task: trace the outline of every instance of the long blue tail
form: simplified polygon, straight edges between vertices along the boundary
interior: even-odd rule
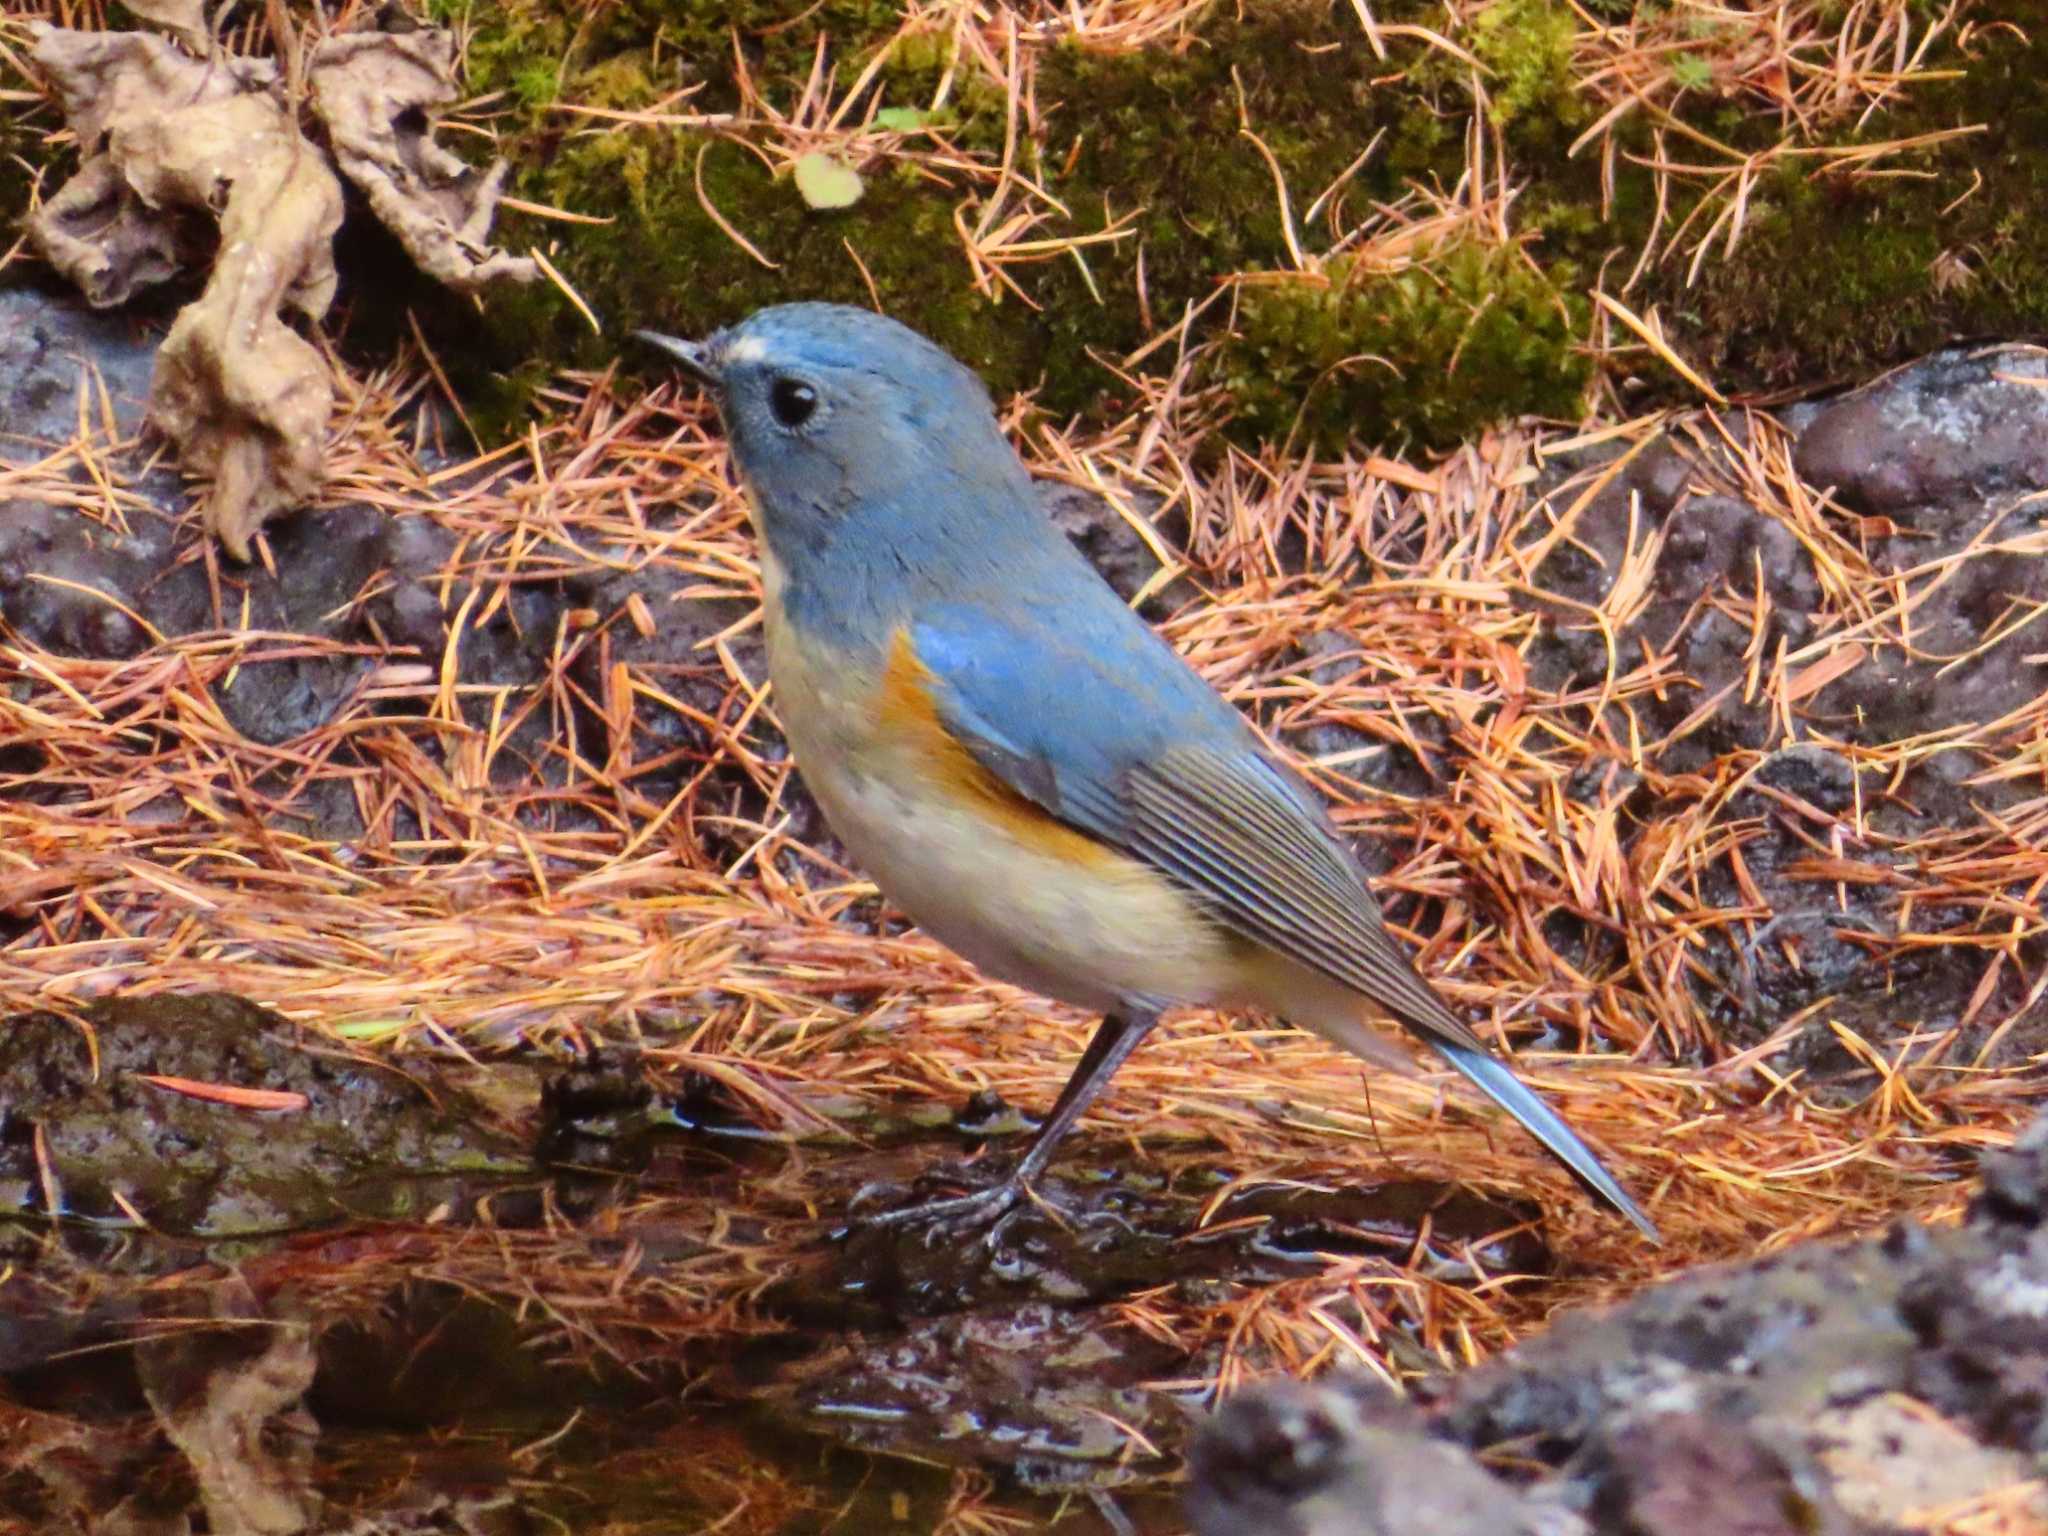
[[[1632,1222],[1651,1243],[1662,1243],[1656,1227],[1580,1139],[1537,1094],[1522,1082],[1505,1062],[1491,1054],[1434,1038],[1429,1043],[1457,1070],[1519,1122],[1581,1180],[1585,1186]]]

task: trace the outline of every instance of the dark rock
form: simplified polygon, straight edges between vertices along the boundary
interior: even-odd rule
[[[134,1231],[138,1216],[154,1233],[212,1241],[265,1235],[343,1218],[392,1217],[417,1212],[457,1195],[471,1179],[490,1181],[530,1166],[512,1144],[490,1133],[477,1106],[445,1092],[438,1097],[387,1065],[304,1039],[281,1017],[235,997],[166,996],[97,1001],[74,1019],[43,1012],[19,1015],[0,1025],[0,1216]],[[152,1077],[300,1095],[302,1108],[250,1109],[147,1080]]]
[[[1846,505],[1924,527],[1924,509],[2048,488],[2048,353],[2036,347],[2003,346],[1949,350],[1927,357],[1833,402],[1809,424],[1796,445],[1795,462],[1802,479],[1818,487],[1833,487]]]
[[[1753,594],[1760,578],[1774,608],[1789,610],[1803,620],[1821,601],[1821,589],[1807,550],[1790,528],[1746,503],[1728,496],[1711,495],[1689,499],[1667,519],[1664,559],[1673,563],[1667,568],[1660,563],[1660,592],[1668,599],[1690,602],[1713,591],[1723,581]],[[1789,633],[1796,641],[1806,633],[1803,625]]]
[[[1419,1413],[1344,1385],[1325,1387],[1286,1382],[1231,1399],[1197,1441],[1192,1454],[1186,1512],[1198,1536],[1410,1536],[1414,1533],[1497,1533],[1501,1536],[1563,1535],[1570,1521],[1543,1518],[1529,1500],[1487,1472],[1467,1451],[1427,1434]]]
[[[1291,734],[1288,744],[1306,758],[1337,761],[1336,771],[1345,777],[1397,795],[1413,797],[1439,792],[1443,781],[1435,765],[1449,741],[1449,727],[1433,713],[1411,712],[1398,723],[1365,715],[1355,720],[1323,720]],[[1339,631],[1312,631],[1301,638],[1297,646],[1307,675],[1320,686],[1334,688],[1356,685],[1364,664],[1354,640]],[[1368,841],[1356,847],[1370,874],[1381,872],[1390,863],[1385,851]]]
[[[1761,764],[1752,780],[1796,797],[1818,809],[1835,815],[1852,811],[1858,802],[1858,766],[1837,752],[1812,744],[1802,743],[1781,748]],[[1873,795],[1878,781],[1873,773],[1865,785]]]
[[[1040,481],[1037,486],[1048,516],[1126,601],[1135,596],[1162,568],[1151,546],[1105,498],[1090,490],[1061,481]],[[1194,589],[1183,575],[1149,598],[1142,611],[1153,617],[1162,616],[1194,595]],[[1138,496],[1138,514],[1157,521],[1160,509],[1157,497]],[[1185,535],[1184,523],[1161,530],[1169,547]]]
[[[1801,435],[1840,398],[1840,393],[1797,400],[1773,412],[1774,418],[1782,429],[1795,439]]]
[[[630,732],[618,732],[610,721],[604,722],[614,776],[623,775],[642,793],[660,801],[725,749],[708,722],[734,726],[749,699],[708,641],[747,620],[754,606],[747,600],[678,595],[674,572],[652,571],[612,577],[595,584],[580,604],[595,612],[602,630],[597,641],[580,649],[569,672],[591,700],[606,700],[610,670],[622,665],[641,690],[635,697]],[[731,636],[727,646],[741,672],[758,686],[767,677],[758,629]],[[629,606],[636,606],[652,621],[650,634],[642,634],[629,619]]]
[[[1704,983],[1700,998],[1731,1045],[1762,1038],[1789,1015],[1831,998],[1780,1062],[1822,1082],[1863,1072],[1833,1036],[1833,1022],[1882,1041],[1902,1026],[1943,1029],[1959,1022],[1983,973],[1983,953],[1955,946],[1909,954],[1881,941],[1896,929],[1899,848],[1943,829],[1971,832],[2027,797],[2017,782],[1968,783],[1991,759],[1959,748],[1918,757],[1896,782],[1894,753],[1880,776],[1860,748],[1882,748],[1941,729],[2011,719],[2038,699],[2043,679],[2020,619],[2048,597],[2048,562],[1981,538],[1993,518],[2014,538],[2030,533],[2033,520],[2009,498],[2048,479],[2048,390],[1995,377],[2048,378],[2048,352],[2010,348],[1939,355],[1860,391],[1785,417],[1802,431],[1800,469],[1814,481],[1848,473],[1839,455],[1911,455],[1914,507],[1842,529],[1880,571],[1898,572],[1954,557],[1939,579],[1916,578],[1909,652],[1882,627],[1842,639],[1858,649],[1830,658],[1824,635],[1845,616],[1802,534],[1736,496],[1736,477],[1667,443],[1652,443],[1588,500],[1587,488],[1620,451],[1611,443],[1553,460],[1539,488],[1558,516],[1575,507],[1570,539],[1553,549],[1525,600],[1541,612],[1542,628],[1524,653],[1533,689],[1582,691],[1614,667],[1668,652],[1683,677],[1584,727],[1597,740],[1673,738],[1646,764],[1663,796],[1634,799],[1615,823],[1625,853],[1681,815],[1731,758],[1763,757],[1750,788],[1727,802],[1723,816],[1752,824],[1740,832],[1746,882],[1718,862],[1703,872],[1706,899],[1727,908],[1762,899],[1768,914],[1717,962],[1725,984]],[[1577,606],[1605,602],[1630,552],[1662,540],[1633,621],[1611,635]],[[1850,663],[1786,714],[1757,696],[1781,655],[1788,670],[1836,659]],[[1963,1033],[1980,1038],[2027,1003],[2025,991],[1997,977]],[[1869,878],[1836,887],[1813,869],[1830,839],[1843,859],[1870,864]],[[1372,738],[1319,726],[1313,749],[1342,751]],[[1446,783],[1461,771],[1451,743],[1435,768]],[[1557,931],[1562,954],[1581,955],[1584,934]],[[1992,631],[2010,631],[1974,656]]]
[[[137,543],[70,510],[60,511],[17,498],[0,504],[0,613],[30,643],[61,653],[119,659],[138,653],[146,644],[146,633],[131,613],[152,572]]]
[[[1635,702],[1639,731],[1672,732],[1706,700],[1747,674],[1751,631],[1705,601],[1735,582],[1746,595],[1755,589],[1753,550],[1774,537],[1772,521],[1742,501],[1716,495],[1683,499],[1661,520],[1643,502],[1632,512],[1626,480],[1610,485],[1583,512],[1574,533],[1600,552],[1597,560],[1568,545],[1556,549],[1540,571],[1541,591],[1526,598],[1543,616],[1543,628],[1526,653],[1530,684],[1540,691],[1570,691],[1604,677],[1618,655],[1626,672],[1644,651],[1674,653],[1684,680]],[[1666,750],[1657,766],[1664,772],[1693,773],[1724,753],[1757,748],[1765,742],[1772,724],[1765,713],[1745,706],[1738,689]],[[1580,608],[1543,601],[1548,592],[1591,606],[1604,601],[1627,552],[1631,525],[1638,550],[1658,533],[1662,521],[1665,541],[1650,582],[1649,599],[1626,630],[1611,636]],[[1806,632],[1813,580],[1803,555],[1772,565],[1768,578],[1782,598],[1773,608],[1767,645]]]
[[[1381,1531],[1367,1466],[1419,1464],[1418,1441],[1458,1454],[1511,1459],[1522,1509],[1585,1510],[1599,1531],[1639,1536],[1839,1536],[1908,1526],[1910,1512],[2018,1490],[2048,1447],[2048,1120],[2043,1116],[2009,1153],[1987,1156],[1983,1192],[1960,1231],[1899,1226],[1879,1240],[1813,1245],[1679,1277],[1607,1311],[1569,1315],[1510,1353],[1464,1374],[1418,1383],[1419,1420],[1401,1429],[1395,1409],[1363,1410],[1381,1390],[1366,1382],[1276,1383],[1241,1393],[1197,1441],[1188,1510],[1201,1534],[1249,1529],[1354,1536]],[[1451,1510],[1407,1527],[1450,1536],[1514,1529],[1504,1505],[1467,1518]],[[1388,1435],[1408,1436],[1406,1451],[1385,1462]]]
[[[86,419],[97,427],[101,421],[100,395],[92,376],[104,383],[118,435],[129,438],[142,428],[158,339],[144,323],[124,314],[93,310],[77,300],[50,296],[30,286],[0,290],[0,459],[22,462],[42,457],[42,445],[65,442],[78,431],[81,392],[84,388]]]
[[[2016,1235],[2028,1235],[2048,1221],[2048,1115],[2033,1120],[2008,1150],[1986,1153],[1981,1172],[1981,1188],[1969,1214],[1974,1223],[2013,1229]]]
[[[1654,441],[1631,462],[1623,476],[1626,486],[1640,495],[1643,508],[1653,517],[1662,520],[1679,506],[1693,484],[1698,470],[1694,456],[1666,435]]]
[[[1689,460],[1653,445],[1582,510],[1572,533],[1592,554],[1565,544],[1553,552],[1541,571],[1543,589],[1590,606],[1604,602],[1631,549],[1662,533],[1662,544],[1645,605],[1614,643],[1632,658],[1647,644],[1652,650],[1673,649],[1688,683],[1640,701],[1639,710],[1660,732],[1676,729],[1704,700],[1747,678],[1755,634],[1709,600],[1726,592],[1746,604],[1762,586],[1769,608],[1763,641],[1766,656],[1809,639],[1823,593],[1810,556],[1791,529],[1745,502],[1723,493],[1693,494],[1696,472]],[[1528,655],[1531,680],[1538,688],[1561,689],[1605,674],[1610,658],[1608,637],[1580,611],[1559,605],[1547,607],[1545,631]],[[1738,690],[1724,699],[1713,717],[1671,748],[1664,769],[1689,772],[1722,753],[1765,746],[1773,724],[1768,712],[1747,705]],[[1659,494],[1652,496],[1635,482],[1648,475]]]
[[[453,556],[459,539],[454,532],[424,516],[385,515],[369,534],[370,546],[365,552],[370,569],[357,590],[352,631],[398,650],[415,652],[420,660],[439,662],[453,616],[471,589],[465,582],[447,582],[445,597],[439,576]]]

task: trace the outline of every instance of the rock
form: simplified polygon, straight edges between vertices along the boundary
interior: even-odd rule
[[[213,685],[221,715],[242,737],[278,747],[318,732],[355,702],[368,675],[393,663],[440,668],[456,615],[469,608],[459,647],[459,703],[471,725],[487,725],[500,688],[517,701],[551,685],[558,658],[597,713],[573,721],[604,736],[608,656],[651,687],[635,696],[634,739],[613,745],[625,764],[667,758],[667,767],[631,780],[631,788],[660,805],[718,750],[691,712],[716,719],[730,685],[717,656],[694,644],[745,619],[744,600],[674,596],[685,580],[666,567],[589,581],[580,574],[505,584],[450,567],[463,536],[432,513],[352,504],[299,512],[267,529],[275,571],[256,564],[211,575],[203,561],[181,558],[194,530],[174,474],[140,475],[140,453],[120,466],[131,487],[154,499],[161,516],[129,514],[125,528],[63,500],[22,497],[0,504],[0,614],[31,646],[93,659],[127,659],[163,639],[235,629],[291,639],[255,639]],[[153,346],[128,323],[95,314],[76,301],[18,289],[0,294],[0,355],[17,370],[0,382],[0,444],[8,455],[41,460],[77,431],[79,382],[96,371],[106,381],[120,432],[139,430],[150,378]],[[492,763],[499,781],[560,783],[568,760],[551,744],[564,725],[551,706],[505,712],[517,722]],[[318,831],[345,839],[362,830],[353,797],[325,779],[306,792],[331,802],[312,809]],[[719,810],[743,819],[762,809],[762,798],[737,770],[723,768],[731,792]],[[799,839],[823,838],[822,824],[803,797],[791,797],[803,823],[789,828]],[[740,634],[732,647],[751,676],[761,678],[757,635]],[[419,699],[393,695],[375,706],[393,719],[424,712]],[[637,592],[655,629],[644,639],[627,620],[626,599]],[[571,610],[595,609],[600,630],[564,629]],[[101,424],[97,393],[88,393],[90,425]]]
[[[135,616],[134,598],[146,585],[152,568],[133,541],[91,523],[76,512],[18,498],[0,504],[0,614],[31,643],[61,653],[116,659],[135,655],[146,644],[146,632]]]
[[[1879,1240],[1802,1246],[1753,1261],[1689,1273],[1606,1311],[1573,1314],[1511,1352],[1465,1374],[1423,1382],[1415,1408],[1384,1405],[1376,1383],[1331,1378],[1310,1388],[1287,1380],[1246,1390],[1201,1432],[1187,1510],[1200,1535],[1250,1530],[1318,1536],[1374,1536],[1393,1528],[1462,1536],[1516,1529],[1531,1509],[1584,1509],[1598,1530],[1641,1536],[1839,1536],[1909,1525],[1909,1512],[1997,1497],[2048,1522],[2048,1500],[2031,1481],[2048,1442],[2048,1122],[2044,1115],[2009,1153],[1986,1157],[1982,1193],[1962,1229],[1933,1231],[1905,1224]],[[1409,1513],[1406,1528],[1387,1524],[1382,1482],[1407,1478],[1401,1497],[1421,1497],[1418,1487],[1470,1489],[1471,1502]],[[1476,1457],[1511,1449],[1518,1479],[1486,1489]]]
[[[1583,725],[1593,740],[1665,743],[1642,764],[1658,793],[1635,800],[1614,821],[1625,860],[1687,816],[1711,782],[1754,768],[1749,788],[1710,810],[1720,829],[1740,818],[1743,877],[1711,863],[1702,877],[1708,903],[1767,909],[1698,994],[1725,1043],[1751,1043],[1824,996],[1832,999],[1779,1063],[1821,1082],[1859,1070],[1833,1035],[1834,1023],[1881,1041],[1906,1028],[1962,1028],[1977,1039],[2026,1006],[2026,991],[1995,975],[1981,998],[1985,951],[1956,944],[1904,952],[1868,937],[1895,933],[1906,849],[1940,833],[2005,836],[1986,824],[2027,797],[2018,779],[1973,783],[2048,684],[2030,614],[2048,598],[2048,566],[2033,549],[2042,513],[2015,498],[2048,482],[2048,350],[2009,347],[1940,353],[1849,395],[1781,415],[1807,482],[1840,484],[1861,518],[1826,509],[1821,519],[1859,553],[1827,555],[1829,533],[1806,527],[1793,510],[1751,504],[1745,474],[1723,454],[1652,440],[1590,498],[1586,491],[1622,448],[1607,442],[1550,459],[1536,490],[1573,519],[1520,599],[1541,614],[1541,628],[1523,653],[1533,691],[1581,692],[1651,656],[1670,656],[1678,677]],[[1891,576],[1911,571],[1910,646],[1894,618],[1862,625],[1831,565],[1863,561]],[[1910,754],[1897,744],[1970,727],[1981,745]],[[1816,869],[1815,836],[1831,838],[1850,868],[1839,890]],[[1298,738],[1316,750],[1356,750],[1333,723],[1318,721]],[[2036,1024],[2001,1034],[2001,1050],[2039,1048]],[[1442,784],[1456,786],[1463,748],[1453,743],[1436,765]],[[1575,956],[1583,947],[1568,925],[1550,940]],[[1740,444],[1749,428],[1732,416],[1720,423]],[[1392,782],[1395,793],[1444,793]],[[1586,610],[1607,604],[1607,625]]]
[[[1486,1471],[1466,1450],[1427,1435],[1419,1413],[1359,1385],[1320,1387],[1285,1382],[1231,1399],[1193,1447],[1186,1511],[1197,1536],[1400,1536],[1487,1532],[1505,1536],[1565,1536],[1585,1526],[1562,1511],[1547,1511]]]
[[[1966,1425],[1928,1411],[1927,1405],[1903,1394],[1890,1394],[1817,1414],[1807,1437],[1808,1446],[1832,1482],[1841,1508],[1870,1530],[1925,1529],[1929,1511],[1966,1509],[1996,1495],[2015,1517],[2048,1520],[2048,1497],[2028,1490],[2035,1472],[2030,1458],[1972,1437]]]
[[[1122,597],[1129,600],[1157,575],[1162,566],[1151,547],[1114,506],[1096,492],[1069,483],[1049,480],[1037,483],[1048,516]],[[1152,595],[1140,610],[1155,618],[1164,615],[1195,594],[1192,586],[1183,575]],[[1156,497],[1137,497],[1139,514],[1157,520],[1160,506]],[[1167,533],[1166,541],[1170,548],[1185,526]]]
[[[237,997],[165,995],[94,1002],[75,1019],[40,1011],[0,1022],[0,1211],[65,1218],[98,1227],[216,1241],[266,1234],[347,1218],[394,1218],[415,1213],[453,1195],[466,1179],[492,1180],[530,1167],[522,1152],[484,1128],[480,1107],[447,1090],[434,1093],[384,1063],[300,1045],[288,1020]],[[290,1094],[298,1104],[265,1108],[192,1091],[194,1085]]]
[[[1746,1427],[1710,1412],[1652,1412],[1626,1419],[1600,1442],[1601,1475],[1607,1480],[1594,1505],[1602,1528],[1625,1528],[1635,1536],[1848,1536],[1851,1526],[1816,1470],[1801,1456],[1789,1464],[1776,1446]]]
[[[622,666],[635,687],[630,717],[616,721],[607,713],[602,723],[615,770],[630,773],[637,792],[662,802],[723,749],[708,721],[734,725],[748,701],[739,681],[729,674],[711,639],[744,624],[754,606],[742,598],[678,597],[673,574],[657,569],[609,577],[578,596],[606,627],[598,643],[582,648],[569,671],[588,697],[610,706],[610,674]],[[767,677],[759,630],[753,627],[732,635],[726,644],[743,676],[758,687]],[[669,760],[669,767],[649,775],[635,765]],[[649,632],[640,631],[634,614],[643,615]]]
[[[1801,478],[1818,487],[1833,487],[1846,506],[1923,527],[1926,509],[2048,488],[2048,350],[2028,345],[1951,349],[1917,361],[1839,399],[1812,420],[1798,440],[1794,459]]]
[[[1780,748],[1758,767],[1754,781],[1799,798],[1825,812],[1839,815],[1851,813],[1858,800],[1860,778],[1862,792],[1874,798],[1882,783],[1874,772],[1863,770],[1842,755],[1809,742]]]
[[[100,399],[94,376],[104,385],[118,435],[131,438],[142,428],[157,344],[146,325],[127,315],[96,312],[77,301],[52,298],[33,287],[0,290],[0,460],[21,463],[42,456],[37,444],[58,444],[73,436],[79,425],[81,387],[85,392],[87,420],[101,426]]]

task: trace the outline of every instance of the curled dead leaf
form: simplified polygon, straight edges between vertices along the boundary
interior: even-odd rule
[[[326,314],[337,286],[331,246],[344,211],[338,166],[426,272],[466,293],[492,280],[532,280],[537,264],[490,248],[486,240],[505,174],[503,164],[479,171],[439,146],[420,125],[433,109],[456,99],[454,40],[445,30],[349,33],[320,44],[308,66],[311,103],[332,148],[302,134],[273,62],[228,56],[212,44],[194,0],[147,0],[135,13],[178,34],[201,58],[152,33],[78,32],[34,22],[35,59],[55,90],[81,145],[81,169],[32,217],[30,231],[40,252],[98,307],[120,304],[138,291],[214,261],[203,296],[180,313],[159,353],[151,391],[150,420],[177,447],[183,468],[212,477],[203,522],[236,559],[249,559],[251,538],[271,516],[310,500],[321,483],[333,388],[327,358],[280,317],[286,306],[317,322]]]
[[[151,389],[150,418],[180,447],[183,466],[213,476],[204,522],[236,559],[248,560],[251,538],[269,517],[309,500],[321,482],[332,385],[324,356],[280,318],[287,303],[314,320],[325,314],[336,286],[331,244],[343,216],[338,180],[268,95],[245,95],[205,107],[167,114],[120,135],[131,180],[162,201],[209,206],[221,196],[219,253],[204,294],[180,313],[159,351]]]
[[[191,109],[275,85],[276,70],[268,61],[234,58],[210,60],[189,55],[164,38],[144,33],[83,33],[31,22],[35,63],[50,82],[81,148],[79,172],[31,214],[28,231],[45,259],[97,308],[121,304],[137,293],[198,266],[211,246],[204,214],[182,207],[151,204],[129,181],[111,140],[120,126],[161,117],[169,102]]]
[[[126,8],[135,15],[172,34],[188,49],[197,54],[204,54],[210,49],[211,41],[204,0],[126,0]]]
[[[457,99],[454,38],[442,29],[423,29],[407,33],[356,33],[332,39],[316,50],[308,75],[313,109],[325,126],[341,173],[362,190],[380,221],[395,234],[420,268],[444,284],[467,293],[494,280],[532,281],[539,273],[533,260],[492,249],[487,243],[508,168],[502,160],[483,171],[460,159],[417,128],[423,114]]]

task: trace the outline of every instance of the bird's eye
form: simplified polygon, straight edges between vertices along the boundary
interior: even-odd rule
[[[775,379],[770,388],[770,404],[776,418],[785,427],[794,429],[804,424],[815,412],[818,402],[817,392],[810,384],[787,376]]]

